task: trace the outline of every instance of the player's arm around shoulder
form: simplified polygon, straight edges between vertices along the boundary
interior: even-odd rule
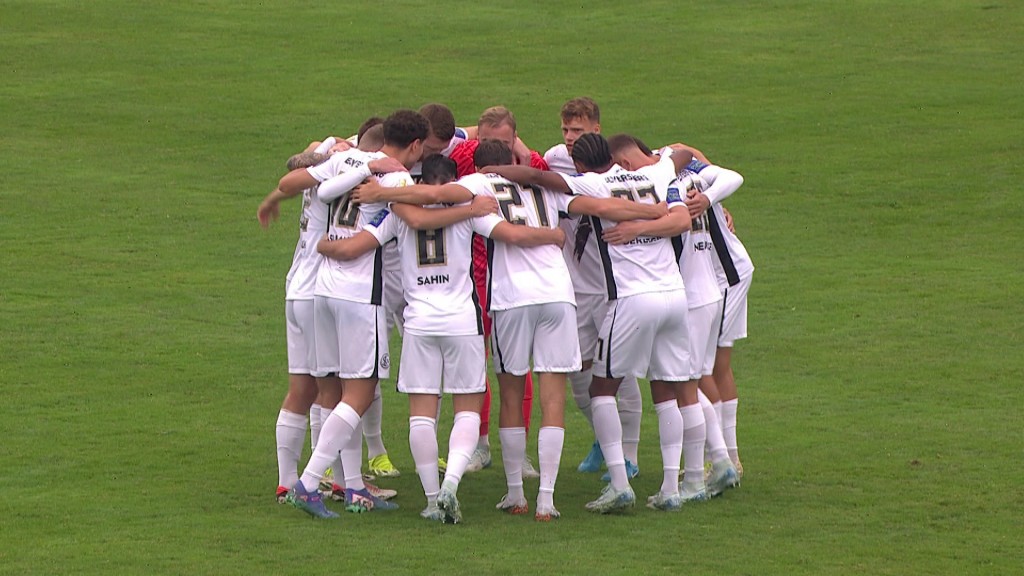
[[[381,245],[375,236],[365,229],[350,238],[331,240],[326,236],[317,243],[317,251],[325,256],[336,260],[345,261],[353,260],[376,249]]]
[[[486,236],[497,241],[525,248],[547,245],[554,245],[560,248],[564,245],[566,238],[563,230],[559,227],[551,228],[535,227],[524,225],[514,225],[499,218]]]
[[[471,202],[456,206],[441,208],[425,208],[421,206],[403,203],[392,203],[392,210],[398,216],[412,229],[421,230],[431,230],[445,227],[472,218],[497,212],[498,208],[497,202],[492,196],[480,195],[472,198]]]

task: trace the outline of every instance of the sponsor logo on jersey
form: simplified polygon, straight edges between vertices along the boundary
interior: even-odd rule
[[[375,227],[379,227],[381,224],[390,213],[388,209],[382,209],[373,216],[368,224]]]

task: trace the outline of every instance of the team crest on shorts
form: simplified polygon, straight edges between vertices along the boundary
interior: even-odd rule
[[[390,368],[390,356],[387,352],[380,358],[380,367],[386,370]]]

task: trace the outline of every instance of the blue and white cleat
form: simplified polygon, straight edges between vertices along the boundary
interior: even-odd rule
[[[321,494],[317,491],[307,492],[300,480],[290,491],[285,498],[285,501],[313,517],[326,519],[339,518],[338,514],[332,511],[328,510],[324,504]]]
[[[639,475],[639,469],[637,465],[630,461],[631,460],[625,459],[625,465],[627,476],[627,478],[631,480]],[[606,472],[601,479],[604,482],[610,482],[610,472]]]
[[[462,518],[460,506],[457,496],[457,486],[449,482],[444,482],[441,487],[437,497],[437,506],[443,514],[442,522],[447,523],[456,524],[461,522]]]
[[[595,439],[590,451],[578,466],[578,471],[584,473],[595,473],[600,471],[604,463],[604,457],[599,443]]]
[[[420,512],[420,516],[425,519],[441,523],[445,523],[445,514],[437,505],[435,502],[428,505],[425,509]]]
[[[726,489],[738,487],[740,483],[738,473],[735,467],[730,460],[725,459],[715,463],[714,462],[706,483],[706,487],[709,497],[715,497],[721,495]]]
[[[683,502],[679,493],[675,493],[666,495],[660,491],[647,499],[647,507],[653,509],[657,510],[673,512],[681,510]]]
[[[679,483],[679,493],[682,503],[698,502],[710,500],[705,486],[703,482],[687,482],[685,480]]]
[[[635,495],[631,487],[627,486],[624,490],[618,491],[608,485],[603,490],[599,498],[586,504],[585,508],[590,511],[605,514],[613,512],[623,511],[634,506],[635,500]]]
[[[355,513],[361,513],[371,511],[385,511],[394,510],[399,507],[397,504],[387,501],[372,494],[367,488],[360,490],[346,489],[345,494],[346,510]]]

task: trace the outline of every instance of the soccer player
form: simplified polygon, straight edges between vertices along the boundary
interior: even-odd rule
[[[747,337],[747,297],[752,279],[754,266],[745,247],[727,223],[728,216],[720,203],[741,186],[744,180],[738,173],[696,159],[687,169],[697,174],[708,186],[702,191],[696,191],[685,201],[692,214],[707,213],[708,229],[714,248],[713,259],[719,286],[724,294],[724,309],[712,378],[702,378],[712,403],[720,399],[710,396],[716,392],[720,395],[721,424],[729,456],[736,469],[738,478],[742,478],[743,470],[738,454],[736,431],[738,396],[731,364],[732,349],[736,340]]]
[[[451,158],[457,162],[459,178],[476,172],[474,153],[481,139],[496,139],[504,143],[515,151],[523,146],[517,135],[515,116],[505,106],[495,106],[484,110],[477,123],[477,140],[470,140],[459,145],[451,152]],[[484,330],[485,338],[490,338],[492,325],[490,315],[486,312],[488,305],[486,286],[487,254],[483,240],[478,236],[474,241],[475,274],[474,279],[479,298],[484,309]],[[481,426],[478,446],[473,455],[468,471],[477,471],[490,466],[491,460],[489,438],[490,386],[488,382],[481,417]],[[528,431],[532,406],[532,377],[528,372],[522,406],[524,426]],[[537,151],[528,150],[529,166],[547,171],[548,167]],[[523,476],[527,478],[538,478],[539,474],[528,458],[523,461]],[[516,154],[517,161],[523,162],[522,154]]]
[[[597,243],[590,216],[574,215],[561,220],[560,224],[568,237],[563,253],[571,275],[577,304],[578,331],[583,361],[582,370],[569,375],[574,398],[578,407],[593,428],[589,390],[592,377],[591,371],[597,344],[597,336],[607,308],[607,292]],[[600,108],[590,97],[577,97],[566,102],[560,111],[561,127],[564,143],[554,146],[545,153],[544,158],[552,170],[565,174],[576,174],[577,170],[571,156],[573,144],[584,133],[600,133]],[[637,379],[628,375],[620,385],[617,397],[617,407],[623,431],[623,447],[628,477],[633,478],[639,473],[638,456],[643,401]],[[598,472],[605,461],[595,435],[591,450],[577,467],[579,472]],[[607,473],[602,480],[609,481]]]
[[[319,268],[315,292],[317,362],[319,370],[337,373],[344,383],[341,401],[324,422],[317,447],[299,480],[287,496],[295,506],[316,517],[329,518],[337,515],[326,509],[315,488],[340,451],[345,484],[346,508],[353,511],[396,508],[366,491],[361,472],[362,418],[377,394],[379,379],[389,377],[390,360],[382,300],[383,284],[380,250],[355,259],[342,261],[328,257]],[[346,171],[389,159],[409,168],[419,160],[429,126],[425,118],[412,110],[398,110],[384,122],[384,145],[378,154],[352,150],[332,156],[329,162],[305,171],[294,171],[282,179],[281,187],[306,187],[321,181],[317,196],[330,204],[329,239],[351,238],[384,209],[384,205],[354,203],[348,194],[338,194],[325,182]],[[385,177],[387,185],[412,183],[408,172],[396,172]]]
[[[311,410],[318,395],[317,379],[327,375],[316,370],[313,313],[313,287],[322,256],[315,249],[316,242],[327,230],[328,208],[316,196],[316,188],[302,189],[302,208],[299,220],[299,237],[293,257],[293,262],[286,277],[286,337],[288,357],[289,387],[277,419],[276,432],[279,478],[276,496],[279,502],[283,502],[288,490],[298,480],[297,467],[302,450],[307,427],[307,415]],[[287,166],[289,171],[322,163],[337,139],[330,137],[317,145],[313,150],[291,157]],[[279,202],[292,197],[275,188],[261,203],[257,211],[257,218],[264,229],[279,214]]]
[[[708,227],[708,214],[704,212],[692,216],[692,229],[674,241],[686,290],[689,309],[689,350],[691,362],[691,378],[688,390],[697,394],[679,398],[679,408],[684,424],[683,448],[684,476],[680,491],[683,501],[698,501],[721,494],[724,490],[738,484],[737,472],[729,457],[717,414],[708,398],[700,389],[703,385],[702,378],[712,374],[723,306],[723,296],[718,284],[713,262],[713,243]],[[659,160],[641,140],[626,134],[619,134],[608,138],[614,161],[633,170],[656,164]],[[705,187],[701,177],[685,168],[681,173],[680,186],[691,196]],[[706,445],[712,467],[703,490],[703,456]],[[717,182],[722,185],[733,178],[727,174]]]
[[[654,220],[632,221],[617,223],[600,217],[594,220],[611,304],[600,332],[591,391],[595,428],[612,480],[599,498],[587,504],[589,510],[606,513],[631,507],[636,500],[627,476],[622,448],[622,432],[614,398],[623,376],[649,377],[659,423],[664,475],[661,490],[647,501],[650,507],[673,511],[681,506],[678,481],[683,425],[677,402],[678,391],[689,378],[685,290],[670,239],[690,228],[690,216],[680,195],[668,187],[693,155],[684,151],[668,155],[658,164],[632,173],[613,163],[606,139],[597,134],[583,134],[573,145],[573,159],[582,175],[568,176],[520,167],[492,167],[488,169],[520,183],[544,186],[552,190],[603,199],[618,197],[645,204],[668,203],[668,213]],[[568,206],[570,212],[594,212],[575,205],[575,199]]]
[[[395,202],[390,205],[398,220],[385,212],[363,234],[344,242],[323,243],[324,252],[344,258],[357,255],[396,238],[399,242],[407,306],[402,362],[417,369],[400,371],[399,390],[410,395],[410,445],[428,504],[421,514],[425,518],[455,523],[462,519],[456,492],[477,440],[484,387],[485,367],[482,314],[473,284],[471,246],[474,232],[495,240],[526,246],[549,244],[559,245],[565,240],[561,230],[512,225],[496,215],[475,218],[479,205],[496,206],[493,199],[475,196],[466,187],[449,185],[435,189],[438,196],[427,201],[447,202],[462,201],[461,205],[450,208],[426,208]],[[453,393],[456,415],[450,439],[448,464],[443,482],[438,485],[436,425],[438,393]],[[413,188],[404,188],[393,193],[400,194]],[[438,162],[452,162],[442,158]]]

